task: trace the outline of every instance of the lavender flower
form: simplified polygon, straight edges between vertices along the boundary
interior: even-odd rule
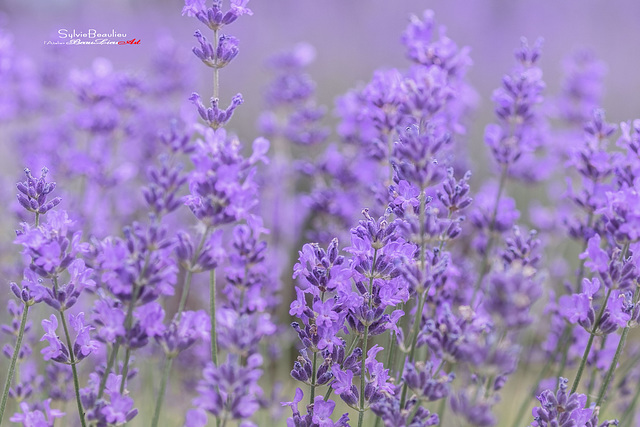
[[[17,196],[19,202],[25,209],[38,215],[45,214],[61,203],[61,198],[57,197],[47,202],[48,195],[53,192],[56,186],[55,182],[46,183],[46,177],[48,173],[48,169],[43,167],[40,178],[34,178],[29,169],[25,168],[26,181],[17,183],[17,188],[20,192]]]
[[[515,51],[515,58],[519,63],[513,74],[503,76],[503,87],[494,91],[493,98],[495,105],[495,113],[501,123],[487,126],[485,133],[485,140],[489,147],[496,162],[504,168],[517,161],[524,153],[533,151],[541,145],[541,136],[538,130],[541,118],[534,108],[542,101],[542,91],[545,85],[542,79],[542,71],[537,67],[542,41],[538,40],[531,48],[528,44],[527,40],[523,38],[521,48]]]
[[[62,418],[65,414],[64,412],[50,407],[51,399],[46,399],[42,404],[31,408],[27,402],[22,402],[20,405],[21,413],[15,413],[9,420],[15,423],[21,423],[25,427],[35,426],[50,427],[54,425],[56,418]]]
[[[58,321],[56,315],[51,315],[48,320],[46,319],[42,321],[42,325],[45,331],[41,341],[47,340],[48,346],[41,351],[45,360],[53,360],[60,363],[70,363],[71,361],[68,348],[57,336]],[[97,342],[91,339],[90,334],[91,326],[85,325],[84,320],[84,313],[81,313],[76,316],[71,315],[69,321],[72,327],[77,333],[73,347],[73,351],[76,362],[85,358],[98,348]]]
[[[543,406],[534,408],[533,413],[534,421],[531,425],[537,427],[544,427],[554,425],[562,426],[577,425],[586,425],[587,421],[591,418],[594,410],[585,408],[587,398],[584,394],[570,393],[567,392],[568,386],[568,380],[565,378],[561,378],[557,393],[554,395],[552,391],[548,390],[543,391],[537,398]]]
[[[216,366],[209,363],[203,373],[203,378],[199,383],[197,389],[200,396],[193,401],[195,405],[216,416],[240,420],[249,419],[259,407],[258,398],[260,391],[257,382],[261,375],[262,358],[258,355],[252,355],[247,361],[247,367],[241,366],[237,358],[229,356],[226,363]]]

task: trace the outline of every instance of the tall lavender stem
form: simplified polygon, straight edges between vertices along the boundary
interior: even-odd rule
[[[473,306],[483,280],[486,275],[489,271],[489,256],[494,243],[494,239],[493,230],[495,226],[500,199],[506,183],[508,165],[503,165],[498,190],[491,218],[489,230],[490,236],[481,261],[481,271],[475,283],[471,300],[469,305]]]
[[[574,393],[577,388],[585,366],[587,358],[588,358],[595,334],[597,328],[607,305],[612,289],[610,287],[607,292],[601,308],[599,311],[594,323],[592,330],[590,332],[590,336],[582,359],[577,372],[576,377],[572,386],[571,392]],[[629,248],[629,242],[627,241],[620,254],[620,260],[623,260],[626,255]],[[617,350],[616,354],[616,358],[620,358]],[[622,347],[624,343],[621,339]],[[613,362],[617,364],[617,359]],[[615,365],[613,365],[613,369],[615,369]],[[626,342],[626,336],[624,336],[625,340]],[[619,347],[618,350],[622,350]]]
[[[14,374],[17,360],[21,346],[27,320],[29,305],[24,303],[24,308],[19,331],[15,347],[13,353],[2,397],[2,400],[0,404],[0,425],[1,425],[9,393],[9,391]]]
[[[426,296],[428,292],[428,287],[420,295],[416,311],[416,315],[410,336],[409,359],[410,363],[414,357],[418,334],[421,326],[423,308],[426,301]],[[420,199],[421,197],[419,212],[420,246],[420,268],[424,273],[425,267],[425,244],[425,232],[424,227],[426,203],[426,196],[423,188],[420,194]],[[403,385],[401,397],[400,407],[403,408],[406,401],[407,389],[406,381]],[[404,370],[405,362],[407,358],[405,357],[402,362],[399,374],[401,378]]]
[[[177,313],[178,320],[179,319],[186,305],[190,288],[192,281],[193,272],[190,267],[187,271]],[[191,265],[195,263],[204,245],[207,236],[210,228],[206,228],[204,232],[197,248],[192,258]]]
[[[133,284],[133,289],[131,299],[129,300],[129,304],[125,320],[125,330],[129,331],[132,327],[133,319],[133,311],[139,297],[141,285],[137,280]],[[120,386],[120,393],[123,394],[129,370],[129,365],[131,354],[131,348],[127,347],[124,360],[122,374],[122,378]],[[143,267],[141,271],[139,279],[144,277],[149,265],[150,257],[150,253],[147,253]],[[103,379],[108,377],[110,371],[110,367],[108,367],[103,378]],[[116,344],[114,352],[117,357],[119,343]]]
[[[596,407],[600,407],[605,395],[610,382],[613,376],[613,374],[618,365],[619,359],[624,349],[630,328],[628,324],[623,330],[622,334],[615,353],[614,358],[608,370],[604,381],[600,389],[596,403]],[[636,287],[633,301],[636,305],[638,301],[638,288]],[[625,253],[628,246],[628,243],[625,247]]]
[[[364,416],[366,376],[365,376],[367,348],[368,344],[369,325],[367,322],[365,325],[363,343],[363,353],[361,363],[359,407],[358,422],[358,427],[362,427]],[[373,283],[377,257],[377,249],[374,249],[374,252],[369,281],[369,308],[371,309],[373,301]]]
[[[596,318],[592,329],[590,332],[590,336],[582,358],[574,381],[571,389],[571,393],[575,393],[580,382],[593,342],[595,335],[596,330],[602,317],[612,291],[611,287],[607,292],[602,306],[601,307]]]
[[[218,363],[218,351],[217,344],[216,321],[216,273],[214,268],[210,272],[210,306],[211,336],[211,353],[212,361],[217,367]]]
[[[102,398],[106,385],[106,383],[109,373],[112,369],[117,359],[117,355],[119,350],[119,342],[116,342],[113,347],[109,355],[106,366],[105,371],[101,379],[99,387],[98,395],[98,399]],[[124,376],[123,378],[123,384],[124,382]]]
[[[616,368],[620,357],[624,348],[630,328],[628,326],[624,328],[612,362],[608,370],[604,381],[601,386],[596,403],[596,407],[600,407],[605,395],[614,372]]]
[[[86,427],[86,424],[83,407],[80,396],[80,389],[75,357],[67,324],[64,311],[60,311],[60,316],[64,331],[67,344],[69,351],[70,362],[72,369],[75,393],[77,406],[80,419],[82,427]]]
[[[312,370],[312,375],[310,387],[310,404],[314,404],[313,403],[315,396],[316,379],[317,373],[317,351],[314,351],[313,357]]]
[[[214,66],[213,71],[213,98],[219,98],[219,68]],[[219,42],[219,31],[217,27],[215,30],[214,28],[214,40],[216,44],[216,49]]]
[[[157,427],[158,425],[161,410],[163,403],[165,393],[168,380],[170,374],[173,361],[174,357],[166,357],[165,364],[161,381],[160,388],[156,402],[155,407],[154,414],[151,426],[153,427]]]

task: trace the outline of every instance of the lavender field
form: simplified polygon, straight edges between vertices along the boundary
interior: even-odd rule
[[[587,0],[509,2],[334,0],[36,1],[0,0],[0,273],[0,393],[0,426],[303,427],[489,427],[599,427],[640,425],[640,160],[640,61],[635,53],[640,35],[640,3]]]

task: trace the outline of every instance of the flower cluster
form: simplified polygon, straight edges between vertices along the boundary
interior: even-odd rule
[[[87,69],[68,69],[64,49],[42,59],[40,74],[20,54],[5,31],[0,29],[0,121],[26,116],[26,125],[18,123],[10,155],[43,172],[38,177],[26,168],[11,209],[18,224],[13,249],[2,247],[7,300],[2,322],[2,351],[8,367],[0,402],[0,420],[30,427],[52,427],[56,424],[109,427],[138,422],[146,425],[336,427],[419,427],[435,425],[597,427],[638,424],[640,350],[633,330],[640,322],[640,120],[609,123],[601,106],[605,66],[590,51],[575,52],[565,63],[566,77],[557,94],[543,80],[542,41],[521,40],[514,69],[505,74],[492,96],[494,120],[484,127],[484,147],[495,170],[480,167],[472,122],[481,103],[466,76],[472,65],[470,47],[459,46],[429,11],[411,16],[401,39],[407,65],[374,70],[369,80],[336,99],[336,129],[332,129],[320,84],[313,82],[315,47],[302,42],[271,57],[265,65],[275,75],[265,89],[265,108],[256,121],[261,134],[249,146],[228,126],[245,98],[237,93],[226,106],[220,95],[220,75],[238,65],[239,39],[225,32],[239,19],[254,15],[246,0],[185,0],[182,14],[198,20],[191,60],[212,77],[211,97],[192,92],[195,74],[181,58],[183,48],[167,36],[160,41],[149,75],[118,71],[107,59],[96,59]]]

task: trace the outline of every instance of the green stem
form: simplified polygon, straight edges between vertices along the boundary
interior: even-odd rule
[[[347,357],[352,354],[357,344],[358,340],[357,335],[354,334],[353,340],[352,341],[347,352],[345,353]]]
[[[362,427],[364,418],[365,406],[365,395],[366,377],[365,373],[366,367],[366,358],[368,343],[369,327],[369,323],[365,323],[363,342],[363,353],[361,359],[360,388],[359,404],[358,423],[358,427]],[[369,283],[368,294],[369,300],[368,305],[371,310],[373,303],[373,283],[376,270],[377,256],[378,249],[374,248],[373,258],[369,278]]]
[[[397,341],[397,335],[395,331],[391,331],[390,336],[388,347],[389,349],[388,357],[386,366],[390,369],[391,374],[396,363],[396,356],[397,352],[396,350],[398,346]],[[406,304],[402,303],[399,308],[401,310],[404,312],[405,305]]]
[[[561,361],[561,365],[557,375],[556,376],[557,380],[556,387],[557,390],[559,383],[559,379],[563,376],[567,361],[568,357],[568,353],[570,346],[570,342],[568,339],[564,348]],[[576,276],[575,287],[575,292],[579,292],[581,288],[581,284],[583,277],[584,279],[586,257],[580,261],[578,272]],[[594,220],[594,216],[592,212],[589,212],[588,217],[587,224],[587,228],[591,228]],[[566,325],[563,334],[567,331],[570,335],[574,326],[571,325]],[[588,246],[588,242],[585,238],[582,248],[581,253],[585,252]]]
[[[408,359],[411,363],[414,358],[418,335],[422,319],[423,308],[426,300],[428,289],[426,289],[421,295],[418,304],[417,311],[412,333]],[[400,407],[403,408],[406,401],[408,387],[406,382],[404,382],[402,390],[401,398]],[[400,373],[401,377],[403,372],[406,359],[402,363],[402,368]]]
[[[575,392],[579,383],[585,365],[592,345],[596,330],[599,324],[605,309],[608,303],[609,298],[613,288],[609,288],[606,294],[604,301],[600,310],[597,316],[590,335],[589,340],[579,367],[577,375],[572,387],[571,393]],[[622,261],[626,255],[630,244],[627,240],[620,254],[619,259]],[[626,342],[626,334],[623,333]],[[614,364],[613,370],[615,370],[615,366]],[[599,396],[599,402],[601,399]],[[619,354],[617,356],[619,359]],[[617,360],[614,362],[617,363]],[[635,295],[634,298],[635,301]]]
[[[388,367],[388,368],[391,374],[393,369],[392,361],[394,357],[395,349],[394,341],[395,337],[395,332],[391,331],[389,335],[388,343],[386,348],[388,349],[386,362],[384,366]]]
[[[122,376],[122,380],[120,386],[120,394],[123,394],[128,375],[130,358],[131,356],[131,348],[127,347],[125,352],[125,356],[123,365],[123,369],[121,374]]]
[[[191,284],[193,274],[191,267],[186,273],[185,281],[180,300],[177,313],[178,319],[184,310],[188,296]]]
[[[604,381],[600,389],[596,403],[596,407],[600,407],[603,399],[618,363],[620,357],[624,348],[630,328],[627,325],[623,330],[614,358],[607,373]]]
[[[312,374],[312,380],[310,386],[310,404],[313,404],[315,396],[316,379],[317,369],[317,352],[314,351],[313,355]]]
[[[474,285],[472,297],[469,305],[473,307],[473,306],[483,280],[486,275],[489,271],[489,256],[494,243],[494,231],[500,199],[506,183],[507,175],[507,166],[505,165],[502,169],[498,190],[491,218],[489,230],[490,236],[481,261],[481,271]]]
[[[176,317],[179,320],[184,309],[185,308],[192,280],[193,272],[193,265],[197,260],[202,249],[209,231],[209,227],[207,227],[203,234],[201,239],[192,259],[186,274],[184,285],[182,291],[181,297]]]
[[[128,303],[127,313],[125,319],[125,331],[130,331],[133,325],[133,312],[138,300],[142,286],[140,282],[144,277],[148,268],[150,260],[150,253],[147,253],[143,267],[137,280],[133,284],[131,298]],[[120,385],[120,394],[124,393],[125,386],[129,370],[129,365],[132,349],[127,345],[122,371],[122,379]],[[118,348],[116,347],[115,355],[117,356]],[[108,370],[104,376],[108,376]]]
[[[173,357],[167,356],[165,363],[161,380],[160,388],[156,402],[152,424],[152,427],[157,427],[159,420],[161,410],[163,403],[166,387],[171,370],[172,365],[173,361]]]
[[[18,356],[20,351],[26,325],[29,305],[23,302],[23,313],[17,338],[16,345],[15,345],[5,385],[0,406],[0,425],[1,425],[12,381],[15,371]]]
[[[387,158],[388,163],[389,175],[388,180],[389,184],[393,183],[394,170],[393,167],[392,161],[391,161],[393,153],[394,137],[393,139],[394,132],[395,131],[392,130],[388,131],[387,139],[388,155],[388,160]]]
[[[446,237],[446,231],[439,236],[440,242],[438,248],[439,253],[442,249],[443,248]],[[448,210],[447,221],[448,221],[451,219],[452,215],[452,211],[450,210]]]
[[[591,402],[592,400],[593,392],[596,382],[596,375],[599,369],[595,366],[592,366],[587,389],[587,401],[585,407],[590,407]],[[602,339],[600,345],[600,349],[601,351],[605,349],[607,338],[606,334]]]
[[[575,393],[579,384],[592,346],[596,331],[608,302],[612,289],[609,289],[606,294],[605,298],[593,325],[587,345],[584,352],[574,381],[572,386],[571,393]]]
[[[217,334],[216,331],[216,273],[214,268],[210,272],[210,306],[211,336],[211,355],[213,364],[217,366],[218,364]]]
[[[35,227],[38,227],[39,225],[39,221],[40,215],[37,211],[35,214]]]
[[[366,354],[367,344],[368,346],[369,325],[366,325],[365,327],[363,343],[363,353],[361,363],[360,393],[359,409],[358,420],[358,427],[362,427],[363,423],[364,415],[365,395],[366,377],[365,372]]]
[[[219,69],[217,66],[213,68],[213,98],[219,98]],[[215,47],[217,53],[217,49],[219,42],[219,31],[218,29],[214,29],[214,35]]]
[[[615,353],[614,358],[608,370],[604,381],[600,389],[596,403],[596,407],[600,407],[601,405],[614,372],[617,367],[619,359],[624,349],[624,348],[630,328],[628,324],[623,330],[620,340]],[[636,287],[634,298],[634,303],[637,303],[638,292],[638,288]]]
[[[575,288],[575,293],[579,293],[581,289],[581,283],[584,276],[586,257],[580,260],[578,273],[576,277]],[[591,228],[594,218],[592,211],[588,215],[587,228]],[[583,245],[581,253],[585,252],[587,248],[588,244],[588,239],[584,239]]]
[[[64,311],[60,311],[61,323],[62,323],[69,352],[70,362],[72,370],[76,399],[78,410],[79,415],[82,427],[86,427],[83,407],[80,396],[80,389],[75,357],[67,324]]]
[[[104,374],[101,379],[99,387],[98,397],[97,398],[98,400],[102,398],[105,389],[108,376],[112,369],[116,360],[119,347],[119,342],[116,342],[113,347],[110,353],[105,370]]]

